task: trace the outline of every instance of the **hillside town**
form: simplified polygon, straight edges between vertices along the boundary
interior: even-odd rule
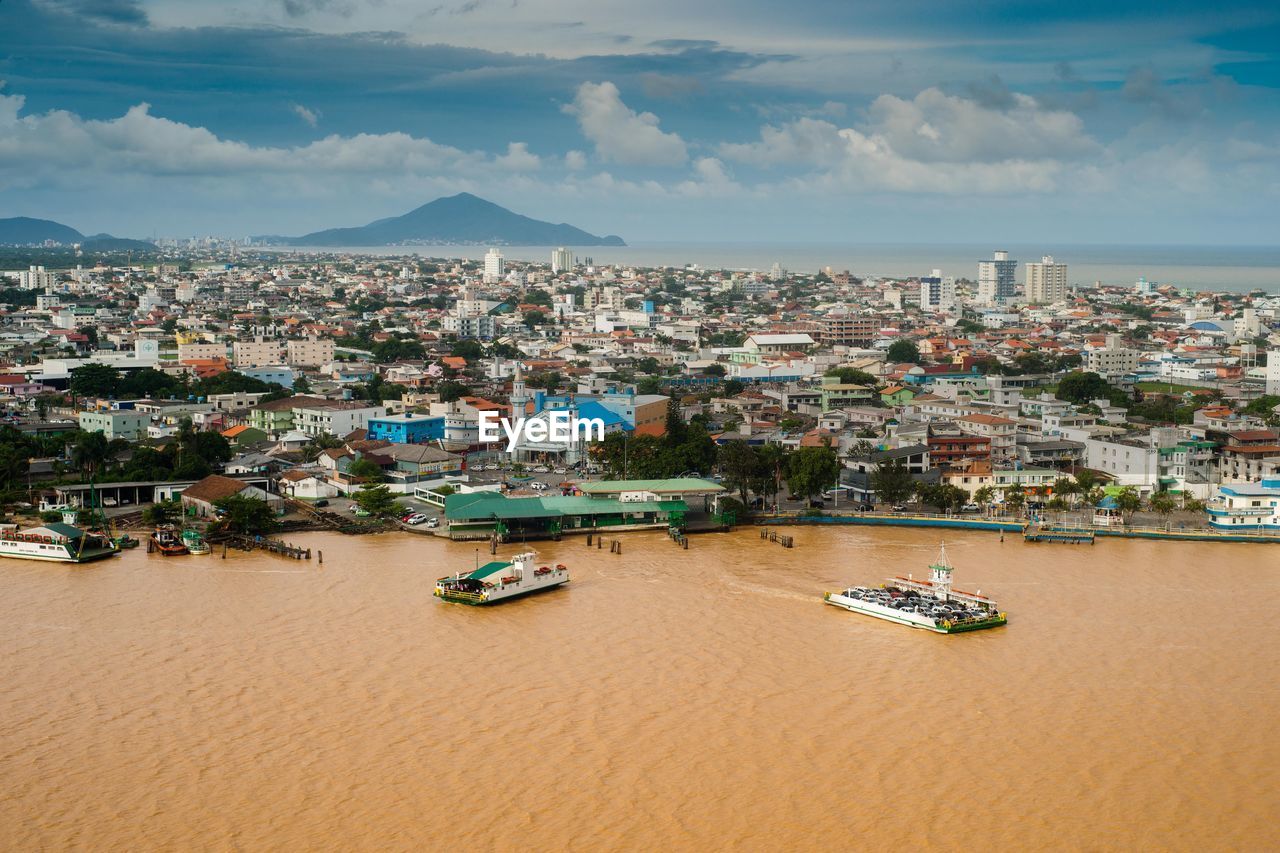
[[[844,270],[762,272],[599,265],[567,248],[550,249],[547,262],[514,262],[492,248],[479,260],[268,252],[231,245],[188,245],[147,260],[3,271],[0,340],[0,487],[9,503],[51,511],[96,500],[115,513],[178,500],[189,516],[219,515],[218,501],[247,494],[281,515],[366,496],[345,511],[425,522],[436,532],[494,533],[494,495],[527,496],[568,527],[615,517],[669,524],[672,501],[721,513],[892,511],[1018,515],[1083,509],[1102,525],[1142,511],[1220,529],[1280,530],[1280,295],[1195,291],[1141,279],[1125,286],[1071,284],[1063,258],[1021,263],[1002,251],[974,262],[974,277],[864,278]],[[509,444],[481,442],[483,416],[544,421],[565,413],[603,423],[603,441],[523,433]]]

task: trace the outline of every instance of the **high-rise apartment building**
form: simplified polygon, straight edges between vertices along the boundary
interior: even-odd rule
[[[1028,301],[1034,304],[1049,304],[1064,300],[1068,297],[1067,265],[1056,263],[1052,256],[1044,256],[1040,263],[1030,262],[1026,264],[1026,296]]]
[[[987,304],[996,304],[1010,301],[1016,294],[1016,282],[1015,278],[1017,261],[1009,259],[1007,251],[994,251],[992,260],[979,261],[977,297],[978,301]]]
[[[954,277],[943,277],[940,270],[935,269],[930,276],[920,277],[920,295],[919,299],[921,309],[927,312],[942,312],[954,310],[956,298],[956,287]]]
[[[55,283],[55,273],[47,272],[44,266],[30,266],[28,271],[19,271],[19,287],[23,289],[40,289],[52,287]]]
[[[504,259],[501,253],[495,248],[490,248],[484,258],[484,264],[483,281],[488,284],[498,283],[502,280],[504,272]]]
[[[869,345],[877,337],[880,324],[874,315],[859,315],[848,313],[830,313],[822,318],[818,337],[822,343],[828,345]]]
[[[557,274],[563,272],[572,270],[573,266],[573,254],[571,250],[565,247],[560,247],[553,250],[551,258],[551,265],[553,274]]]

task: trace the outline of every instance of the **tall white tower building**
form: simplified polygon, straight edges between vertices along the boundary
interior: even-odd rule
[[[484,263],[483,282],[490,284],[498,283],[502,280],[504,272],[504,259],[501,253],[495,248],[490,248],[484,258]]]
[[[551,258],[552,274],[557,274],[563,272],[572,270],[573,266],[573,254],[571,250],[565,247],[560,247],[553,250]]]
[[[19,287],[23,289],[33,289],[52,288],[56,282],[56,277],[54,273],[46,271],[45,267],[32,265],[27,271],[19,271]]]
[[[1056,263],[1052,256],[1044,256],[1040,263],[1030,262],[1026,264],[1026,297],[1029,302],[1037,304],[1049,304],[1064,300],[1068,297],[1067,265]]]
[[[943,277],[940,270],[934,269],[931,276],[920,277],[920,306],[922,310],[932,312],[950,311],[954,309],[956,298],[956,289],[954,277]]]
[[[1016,294],[1015,276],[1017,261],[1009,259],[1007,251],[994,251],[992,260],[979,261],[977,300],[987,304],[996,304],[1011,300]]]

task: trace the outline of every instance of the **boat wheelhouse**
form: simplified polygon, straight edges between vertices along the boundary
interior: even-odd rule
[[[535,566],[535,553],[529,552],[514,556],[510,561],[495,561],[476,567],[473,571],[437,579],[434,595],[445,601],[473,605],[485,605],[512,598],[557,587],[569,581],[568,569],[564,564]]]
[[[165,525],[156,528],[151,535],[148,542],[148,553],[157,552],[164,556],[174,556],[187,555],[189,551],[178,532],[173,527]]]

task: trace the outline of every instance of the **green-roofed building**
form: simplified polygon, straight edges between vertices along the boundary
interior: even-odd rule
[[[450,495],[445,500],[445,513],[450,537],[456,539],[488,538],[494,534],[506,539],[557,536],[563,533],[636,529],[658,529],[682,525],[689,508],[683,499],[625,499],[610,497],[572,496],[520,497],[509,498],[493,491]]]

